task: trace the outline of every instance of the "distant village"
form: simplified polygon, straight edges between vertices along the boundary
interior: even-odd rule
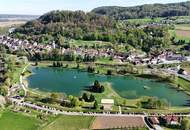
[[[119,63],[124,63],[129,62],[134,64],[135,65],[140,65],[159,64],[168,64],[179,63],[187,61],[190,61],[190,56],[184,56],[181,54],[176,54],[170,51],[166,51],[161,54],[157,56],[147,56],[147,54],[138,53],[134,52],[130,52],[122,53],[116,52],[112,49],[106,48],[99,49],[95,49],[75,48],[66,48],[68,49],[58,47],[54,42],[47,44],[40,44],[36,42],[30,42],[27,40],[22,40],[13,38],[6,36],[0,36],[0,44],[2,44],[6,46],[11,50],[14,52],[14,51],[23,50],[34,54],[37,53],[50,53],[53,49],[57,48],[61,49],[59,53],[63,55],[66,54],[73,53],[73,54],[82,56],[86,55],[100,57],[111,57]]]

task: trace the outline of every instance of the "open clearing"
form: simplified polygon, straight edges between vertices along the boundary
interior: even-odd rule
[[[4,111],[6,112],[1,113],[0,120],[0,130],[36,130],[40,127],[40,123],[41,124],[39,120],[38,120],[34,117],[24,115],[20,113],[16,113],[8,111]]]
[[[89,129],[94,119],[94,117],[90,116],[86,117],[88,116],[69,116],[63,115],[65,116],[60,116],[54,121],[45,127],[43,130],[82,130],[86,129],[85,130]]]
[[[129,128],[133,127],[138,128],[136,127],[141,128],[143,128],[145,125],[142,118],[140,117],[102,117],[100,116],[96,118],[92,125],[92,129],[104,129],[119,128]]]

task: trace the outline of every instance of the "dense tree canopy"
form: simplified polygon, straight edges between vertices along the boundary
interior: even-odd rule
[[[112,17],[113,17],[118,20],[124,20],[133,18],[137,18],[154,17],[160,17],[177,16],[185,16],[190,15],[190,2],[183,2],[181,3],[163,4],[148,4],[140,6],[130,7],[122,7],[114,6],[100,7],[92,10],[92,12],[97,13],[95,14],[106,15]]]
[[[27,37],[31,39],[31,38],[40,43],[47,43],[47,41],[52,42],[50,41],[55,41],[57,45],[65,47],[65,38],[70,39],[94,41],[94,40],[111,42],[115,44],[120,43],[126,45],[130,45],[135,48],[140,49],[146,52],[149,52],[151,48],[163,48],[168,45],[170,40],[167,28],[163,26],[152,26],[141,28],[133,28],[126,25],[126,24],[116,20],[114,20],[106,16],[102,16],[91,13],[85,13],[81,11],[74,11],[76,12],[68,11],[53,11],[42,16],[38,19],[27,23],[23,26],[19,28],[15,31],[16,36],[19,34],[23,34]],[[95,60],[94,57],[85,56],[84,60],[88,61]],[[66,57],[72,55],[68,54],[70,55],[65,55],[65,59],[74,60],[76,57]]]

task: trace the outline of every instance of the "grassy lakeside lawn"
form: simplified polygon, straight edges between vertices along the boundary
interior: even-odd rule
[[[91,125],[94,120],[95,117],[89,116],[69,116],[65,115],[61,116],[61,115],[56,118],[58,119],[56,119],[51,123],[43,128],[43,130],[77,130],[86,129],[84,130],[90,129]]]
[[[92,93],[95,97],[99,104],[100,102],[101,104],[101,99],[114,99],[114,101],[118,104],[123,104],[125,101],[126,103],[125,105],[129,107],[136,107],[137,102],[141,100],[141,98],[137,99],[127,99],[122,97],[116,92],[115,91],[112,87],[110,83],[106,82],[101,84],[105,87],[105,89],[103,93]],[[87,92],[90,93],[92,92]]]
[[[9,68],[10,68],[11,71],[7,71],[7,72],[6,74],[9,79],[11,79],[8,81],[12,84],[18,83],[20,79],[20,76],[23,70],[26,65],[27,64],[21,63],[17,64],[16,61],[17,57],[15,55],[11,55],[7,54],[6,57],[7,55],[7,59],[6,59],[8,62],[9,63],[5,65]]]
[[[20,113],[16,113],[8,111],[3,111],[2,113],[1,111],[0,120],[0,130],[38,130],[42,122],[36,118],[34,117],[24,115]]]
[[[130,69],[130,71],[133,67],[134,68],[131,64],[127,63],[123,63],[121,64],[115,61],[109,61],[109,59],[107,58],[99,58],[101,59],[96,59],[98,60],[94,63],[76,63],[75,61],[60,61],[63,63],[63,67],[67,65],[68,65],[67,68],[72,69],[76,69],[84,71],[87,71],[87,69],[89,66],[95,68],[95,72],[94,73],[106,75],[104,74],[107,74],[107,71],[110,70],[112,71],[112,75],[120,75],[116,72],[116,68],[121,69],[126,69],[126,67]],[[48,67],[52,66],[53,62],[54,61],[40,61],[42,62],[38,62],[38,66],[36,67]],[[137,67],[141,70],[144,68],[142,67]],[[77,68],[78,64],[79,64],[79,68]],[[31,64],[34,64],[32,61]]]
[[[63,65],[63,68],[66,64],[67,65],[69,66],[66,68],[72,69],[76,69],[84,71],[87,71],[88,66],[94,67],[96,71],[93,73],[97,73],[98,71],[98,74],[107,74],[107,70],[111,70],[114,72],[112,73],[113,75],[116,74],[114,70],[115,70],[114,68],[109,66],[103,67],[100,65],[96,65],[93,63],[88,63],[90,64],[84,63],[79,63],[79,68],[77,68],[77,64],[76,62],[68,61],[70,62],[66,61],[62,61]],[[51,61],[42,61],[44,62],[39,62],[38,65],[38,67],[47,67],[52,66],[53,62]],[[112,64],[106,64],[109,65],[114,65]],[[34,64],[33,62],[32,64]]]
[[[175,84],[179,84],[181,89],[185,91],[186,93],[190,94],[190,82],[186,80],[179,77],[176,77],[176,80],[174,82]]]
[[[12,79],[13,83],[18,83],[20,79],[20,76],[25,66],[23,65],[20,67],[15,67],[15,70],[13,74],[12,72],[13,81]]]

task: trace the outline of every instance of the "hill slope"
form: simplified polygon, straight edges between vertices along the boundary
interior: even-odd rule
[[[16,36],[23,35],[29,39],[33,39],[40,43],[47,43],[51,41],[55,41],[55,43],[63,47],[65,43],[65,38],[78,40],[97,41],[103,41],[115,43],[122,43],[125,45],[129,45],[147,52],[153,47],[159,48],[164,47],[168,44],[168,37],[167,28],[161,26],[141,28],[133,28],[129,27],[125,24],[119,21],[114,20],[106,16],[102,16],[91,13],[85,13],[81,11],[74,11],[76,12],[68,11],[54,11],[41,16],[39,19],[31,21],[27,23],[23,26],[19,28],[15,31]]]
[[[120,20],[124,20],[133,18],[137,18],[154,17],[160,17],[177,16],[185,16],[190,15],[190,2],[182,2],[180,3],[162,4],[149,4],[140,6],[128,7],[109,6],[101,7],[93,9],[91,12],[101,15],[105,15],[113,17],[116,19]]]

